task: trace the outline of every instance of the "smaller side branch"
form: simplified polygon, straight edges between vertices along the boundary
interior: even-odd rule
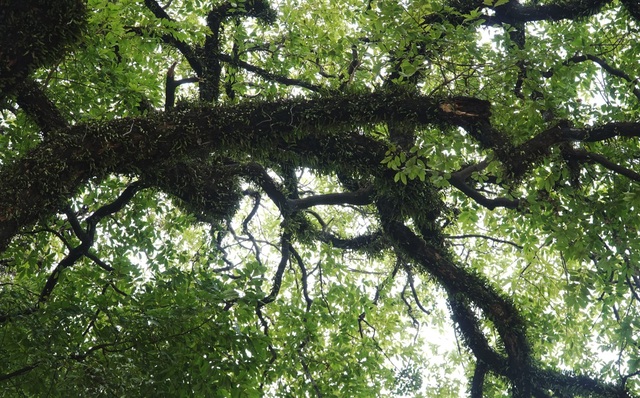
[[[53,290],[57,284],[61,273],[66,269],[74,265],[80,258],[89,254],[89,250],[93,244],[95,236],[96,226],[101,219],[122,209],[133,197],[137,192],[143,188],[142,184],[134,182],[125,189],[117,199],[112,202],[97,209],[86,221],[87,227],[85,232],[74,217],[69,218],[72,227],[76,232],[81,241],[79,245],[70,250],[66,257],[61,260],[49,276],[39,296],[38,303],[41,304],[47,301]]]
[[[588,60],[593,62],[597,64],[608,73],[613,76],[620,78],[626,81],[632,85],[632,91],[636,97],[640,100],[640,89],[638,86],[638,78],[633,78],[627,73],[621,69],[614,67],[602,58],[595,55],[586,54],[584,55],[576,55],[572,57],[568,60],[564,62],[564,64],[584,62]]]
[[[20,376],[27,373],[36,368],[39,366],[39,362],[38,362],[31,364],[10,373],[2,375],[0,375],[0,381],[4,381],[12,378]]]
[[[241,60],[225,54],[218,54],[218,58],[222,61],[226,62],[233,66],[240,68],[264,78],[266,80],[275,82],[289,86],[295,86],[307,89],[314,92],[318,92],[322,91],[322,87],[299,79],[296,79],[280,75],[274,73],[253,65]]]
[[[304,261],[297,251],[292,247],[290,247],[290,250],[299,267],[301,271],[301,282],[303,290],[303,294],[305,299],[306,305],[306,311],[309,311],[314,300],[310,297],[308,289],[308,273],[304,263]]]
[[[496,198],[492,199],[486,197],[476,190],[471,187],[466,181],[467,176],[467,172],[459,172],[457,173],[452,173],[448,181],[453,186],[470,198],[479,204],[491,210],[493,210],[498,207],[502,207],[512,209],[517,209],[520,203],[518,200],[504,198]]]
[[[507,244],[512,246],[522,251],[523,247],[511,241],[500,239],[485,235],[479,234],[466,234],[464,235],[445,235],[445,238],[450,239],[459,239],[478,238],[490,240],[498,243]]]
[[[636,182],[640,182],[640,174],[634,171],[619,165],[609,160],[604,156],[600,154],[595,153],[584,150],[573,150],[570,155],[580,160],[592,161],[597,163],[610,170],[616,173],[624,176]]]
[[[284,233],[281,239],[281,259],[273,279],[273,285],[269,295],[265,297],[258,302],[258,309],[274,301],[279,293],[281,286],[284,273],[289,260],[290,250],[291,245],[290,240],[291,236],[287,233]]]
[[[470,396],[472,398],[483,398],[483,393],[484,379],[486,374],[488,370],[488,366],[482,361],[478,360],[475,367],[474,374],[472,380]]]
[[[414,300],[421,311],[427,315],[431,315],[431,311],[425,308],[419,299],[417,291],[415,287],[413,272],[409,267],[405,267],[405,271],[407,274],[407,281],[411,291]]]
[[[178,49],[186,59],[189,64],[198,76],[202,76],[203,70],[202,65],[193,48],[186,43],[169,34],[165,34],[160,37],[165,43]],[[159,19],[164,19],[169,21],[173,21],[171,17],[167,13],[155,0],[144,0],[146,7]],[[142,34],[143,32],[140,28],[135,27],[130,29],[138,34]]]
[[[345,192],[316,195],[290,201],[290,208],[293,210],[299,210],[308,208],[319,205],[345,205],[349,204],[354,205],[367,205],[373,203],[374,191],[372,187],[368,187],[352,192]]]

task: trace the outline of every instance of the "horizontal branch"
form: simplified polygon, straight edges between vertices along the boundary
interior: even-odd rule
[[[445,235],[445,238],[450,239],[461,239],[478,238],[490,240],[498,243],[507,244],[512,246],[522,251],[523,247],[511,241],[506,240],[497,238],[490,236],[479,234],[465,234],[463,235]]]
[[[447,13],[439,12],[426,15],[423,19],[423,24],[440,23],[446,21],[455,25],[469,25],[480,19],[485,26],[493,26],[507,24],[512,26],[531,22],[544,21],[574,20],[592,15],[598,14],[606,5],[611,4],[614,0],[575,0],[555,1],[543,4],[537,2],[522,6],[518,0],[511,0],[496,7],[487,7],[484,1],[468,1],[454,1],[452,6],[456,9],[456,13]],[[635,0],[622,0],[623,4],[636,19],[640,16],[640,11]],[[481,13],[476,19],[466,18],[466,14],[478,9],[491,9],[491,13]]]
[[[492,7],[496,14],[492,16],[486,15],[482,17],[487,25],[503,24],[504,23],[511,25],[537,21],[557,21],[567,19],[575,19],[595,14],[599,12],[607,4],[611,3],[613,0],[573,0],[557,1],[546,4],[535,4],[524,6],[519,4],[518,0],[511,0],[510,2],[501,6]]]
[[[398,92],[379,92],[345,95],[313,99],[291,99],[269,102],[248,102],[233,106],[196,106],[168,113],[153,113],[143,117],[118,119],[106,122],[81,124],[51,133],[47,140],[13,163],[0,168],[0,191],[7,193],[0,198],[0,251],[21,227],[26,227],[64,207],[65,201],[74,195],[82,184],[93,178],[99,180],[112,173],[137,174],[145,170],[150,170],[169,159],[209,153],[226,149],[251,154],[257,159],[264,158],[274,162],[283,161],[297,149],[287,143],[303,134],[299,144],[306,145],[305,138],[331,140],[328,132],[341,128],[368,125],[390,120],[398,120],[418,126],[442,121],[443,117],[435,99],[417,95]],[[329,154],[337,163],[346,149],[338,147],[337,152]],[[324,147],[316,147],[312,148],[317,152]],[[285,152],[281,148],[288,148],[291,152]]]
[[[520,176],[534,163],[549,153],[550,149],[560,144],[573,141],[586,142],[597,142],[618,137],[640,137],[640,122],[613,122],[602,125],[577,128],[560,125],[554,126],[536,135],[519,145],[506,151],[496,151],[496,155],[506,166],[512,175]]]
[[[293,211],[308,208],[319,205],[345,205],[349,204],[354,205],[367,205],[372,203],[373,201],[374,190],[370,187],[352,192],[346,192],[332,193],[320,195],[315,195],[299,199],[289,200],[289,206]]]
[[[327,232],[322,233],[320,237],[321,241],[331,244],[335,248],[350,250],[379,250],[385,246],[383,239],[385,238],[380,230],[370,234],[356,236],[351,238],[341,238]]]
[[[574,128],[566,128],[562,129],[561,139],[565,141],[574,141],[593,142],[602,141],[613,138],[620,137],[640,137],[640,122],[612,122],[603,125],[583,128],[582,129]]]

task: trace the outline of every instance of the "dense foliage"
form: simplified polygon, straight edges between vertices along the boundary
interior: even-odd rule
[[[640,221],[635,213],[640,203],[640,7],[636,0],[241,0],[237,1],[157,0],[0,0],[0,390],[8,397],[304,396],[543,397],[640,397]]]

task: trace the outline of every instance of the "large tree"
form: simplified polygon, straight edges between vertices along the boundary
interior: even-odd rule
[[[120,0],[0,0],[0,385],[4,396],[314,396],[631,397],[640,395],[640,221],[636,213],[640,205],[640,7],[636,0],[330,0],[146,1]]]

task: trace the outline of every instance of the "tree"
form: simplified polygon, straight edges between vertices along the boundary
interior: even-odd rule
[[[640,128],[640,8],[635,0],[557,0],[267,1],[123,0],[0,1],[0,142],[0,380],[6,396],[394,396],[631,397],[640,395],[640,348],[636,331],[640,326],[640,236],[638,232]]]

